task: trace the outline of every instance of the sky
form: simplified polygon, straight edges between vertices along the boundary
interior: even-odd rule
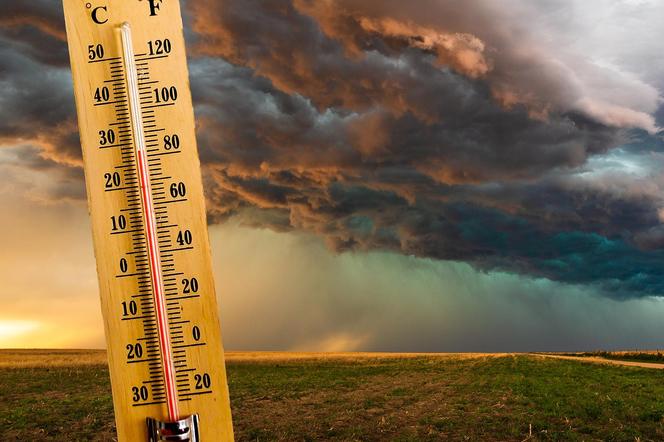
[[[233,350],[402,351],[523,351],[664,348],[664,106],[663,3],[657,0],[502,0],[182,0],[198,136],[225,348]],[[0,8],[0,347],[101,348],[104,341],[71,78],[60,0],[2,0]]]

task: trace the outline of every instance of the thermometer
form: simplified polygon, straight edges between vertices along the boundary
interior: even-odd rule
[[[118,437],[119,441],[160,441],[221,442],[233,440],[231,414],[208,239],[205,208],[179,1],[173,0],[64,0],[66,25],[100,289]]]

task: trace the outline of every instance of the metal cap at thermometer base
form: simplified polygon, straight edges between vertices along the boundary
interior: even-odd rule
[[[148,442],[200,442],[199,431],[199,416],[195,414],[184,419],[174,422],[162,422],[152,418],[147,418],[148,436]]]

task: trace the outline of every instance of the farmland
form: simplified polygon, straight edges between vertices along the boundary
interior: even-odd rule
[[[375,441],[457,440],[462,441],[585,440],[645,441],[664,439],[664,371],[635,367],[624,367],[516,354],[426,355],[260,353],[229,353],[228,372],[236,439],[241,441],[300,440]],[[104,351],[11,351],[0,351],[0,441],[59,441],[114,440],[112,402]]]

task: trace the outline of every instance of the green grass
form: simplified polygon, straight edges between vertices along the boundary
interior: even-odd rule
[[[94,440],[97,433],[108,435],[114,431],[113,422],[113,409],[107,368],[103,366],[87,366],[83,367],[26,368],[17,369],[9,368],[0,368],[0,428],[1,440],[31,441],[36,440]]]
[[[522,441],[532,435],[529,440],[582,441],[631,441],[664,440],[664,371],[523,356],[470,358],[439,357],[367,359],[351,361],[321,358],[309,360],[244,362],[229,362],[228,369],[236,438],[242,441],[384,440],[403,441],[437,440],[482,441]],[[29,441],[52,440],[62,441],[113,440],[112,405],[106,366],[93,365],[85,367],[0,368],[0,441]]]

